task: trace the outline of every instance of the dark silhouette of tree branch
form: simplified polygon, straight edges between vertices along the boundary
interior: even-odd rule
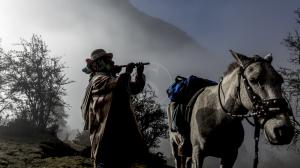
[[[285,81],[284,85],[284,89],[286,96],[289,101],[294,114],[292,122],[295,125],[296,135],[294,142],[295,143],[298,141],[300,133],[300,127],[299,122],[295,119],[299,116],[300,112],[300,108],[299,104],[300,100],[300,34],[298,29],[297,29],[292,33],[288,33],[287,37],[283,40],[283,44],[287,47],[290,52],[289,63],[290,61],[290,66],[288,67],[281,67],[279,71],[282,75]],[[300,8],[295,11],[295,13],[297,16],[296,20],[299,25],[300,25]]]
[[[67,94],[64,86],[73,82],[68,79],[63,71],[66,67],[60,63],[60,58],[56,57],[50,56],[47,46],[40,36],[34,34],[29,41],[22,39],[19,45],[22,50],[12,50],[7,53],[3,59],[8,68],[6,70],[6,80],[8,84],[10,99],[13,104],[13,108],[12,112],[15,114],[16,118],[27,120],[33,123],[37,127],[43,128],[45,129],[55,125],[58,121],[67,117],[67,115],[64,110],[64,107],[68,106],[62,98]]]
[[[2,120],[4,116],[7,111],[8,110],[12,108],[10,103],[9,100],[10,99],[12,95],[10,94],[9,93],[8,83],[9,83],[6,78],[6,74],[8,67],[4,60],[5,56],[5,52],[4,52],[3,48],[0,47],[0,125],[2,124]],[[4,118],[8,118],[8,115],[7,117]]]
[[[150,85],[146,85],[142,93],[132,97],[133,105],[134,110],[137,118],[138,125],[143,135],[145,141],[148,147],[153,149],[159,147],[160,139],[161,138],[165,138],[167,135],[167,129],[168,127],[166,121],[166,112],[164,111],[159,103],[157,103],[156,99],[157,97],[154,91],[151,87]]]

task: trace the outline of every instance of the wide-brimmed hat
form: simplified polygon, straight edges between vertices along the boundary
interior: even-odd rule
[[[103,49],[98,49],[94,50],[91,54],[91,60],[94,61],[105,57],[109,57],[112,58],[113,56],[113,54],[112,53],[108,53]]]

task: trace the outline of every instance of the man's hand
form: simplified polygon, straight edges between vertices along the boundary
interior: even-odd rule
[[[137,63],[137,73],[138,75],[142,75],[144,71],[144,65],[141,63]]]
[[[126,68],[126,72],[130,74],[132,73],[135,66],[135,64],[134,63],[130,63],[128,64],[127,64]]]
[[[123,68],[117,65],[114,65],[113,72],[115,74],[117,74],[121,72],[122,69]]]

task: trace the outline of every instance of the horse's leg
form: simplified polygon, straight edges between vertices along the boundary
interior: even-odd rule
[[[181,168],[186,168],[186,156],[180,156],[181,158]]]
[[[220,168],[232,168],[236,160],[238,154],[238,150],[234,151],[233,151],[229,153],[228,153],[221,158],[221,161]]]
[[[177,151],[176,155],[175,153],[173,154],[175,158],[175,162],[176,168],[191,168],[191,164],[192,160],[191,157],[181,156],[178,155],[178,150],[176,150],[176,147],[173,149]],[[178,146],[177,147],[178,149]]]
[[[175,159],[175,168],[182,168],[182,160],[181,156],[178,155],[174,155]]]
[[[181,165],[181,159],[178,154],[178,147],[179,141],[178,143],[177,135],[173,132],[171,132],[172,124],[172,119],[175,103],[170,103],[167,109],[168,122],[170,134],[169,133],[170,137],[170,141],[172,153],[175,159],[174,161],[175,163],[175,168],[182,168],[180,167]]]
[[[192,158],[190,157],[185,156],[181,156],[181,168],[191,168],[192,162]]]
[[[185,168],[191,168],[192,164],[192,157],[186,157],[185,166]]]
[[[180,161],[180,165],[181,164],[179,168],[191,168],[192,164],[192,158],[190,157],[183,156],[179,156]]]
[[[175,160],[175,168],[181,168],[181,159],[179,155],[178,154],[178,146],[172,139],[171,141],[171,145],[172,153],[175,159],[174,162]]]
[[[193,147],[192,158],[192,168],[202,168],[204,159],[204,157],[201,153],[200,146],[195,146]]]

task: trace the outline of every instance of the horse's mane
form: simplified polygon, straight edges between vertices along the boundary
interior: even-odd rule
[[[239,63],[234,62],[230,64],[229,64],[226,71],[224,72],[223,76],[225,76],[229,74],[235,69],[240,66],[237,64]]]
[[[232,62],[234,63],[229,64],[226,71],[224,72],[223,76],[225,76],[229,74],[235,69],[240,66],[239,65],[237,62]],[[255,55],[250,59],[252,60],[246,60],[246,64],[252,61],[253,62],[265,62],[266,60],[260,56],[259,55]]]

